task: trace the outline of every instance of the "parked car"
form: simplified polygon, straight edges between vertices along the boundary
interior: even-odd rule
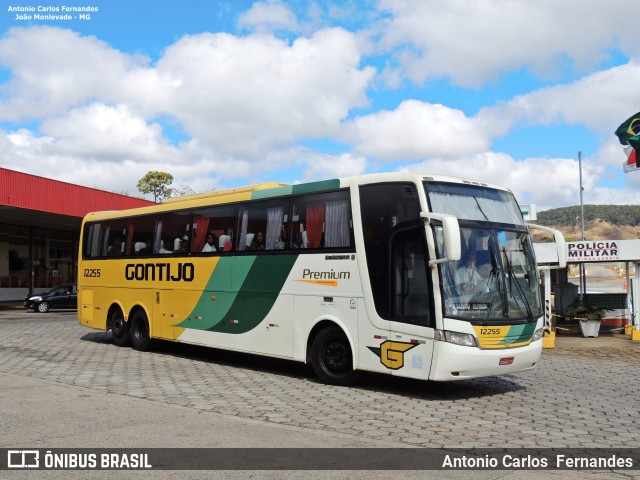
[[[73,283],[68,283],[57,286],[44,293],[33,295],[25,298],[24,305],[25,308],[32,309],[37,312],[45,313],[52,309],[77,309],[77,285]]]

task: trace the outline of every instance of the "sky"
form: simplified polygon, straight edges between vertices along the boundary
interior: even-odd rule
[[[535,203],[538,211],[579,204],[581,171],[584,204],[640,204],[640,172],[623,173],[626,156],[613,132],[626,119],[640,110],[640,48],[634,0],[454,0],[346,0],[340,1],[148,0],[2,0],[0,11],[0,167],[139,197],[136,182],[151,170],[171,173],[178,192],[196,193],[268,181],[296,183],[369,173],[404,171],[449,175],[502,184],[512,190],[520,203]],[[68,6],[91,7],[83,12],[64,10]]]

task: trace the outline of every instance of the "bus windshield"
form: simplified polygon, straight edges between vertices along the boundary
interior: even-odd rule
[[[430,182],[425,182],[425,187],[432,212],[448,214],[455,216],[460,220],[466,220],[501,223],[521,226],[525,225],[519,206],[511,192],[487,188],[480,186]]]
[[[533,250],[528,233],[500,230],[461,227],[463,247],[460,261],[443,263],[440,267],[445,316],[470,320],[512,320],[533,321],[542,315],[537,273],[535,267]],[[435,227],[440,252],[443,247],[442,227]]]
[[[428,183],[426,189],[432,211],[454,215],[459,218],[462,249],[460,261],[440,264],[444,312],[449,317],[475,321],[507,322],[516,321],[532,322],[542,315],[541,303],[533,249],[528,231],[521,228],[525,226],[518,204],[510,192],[472,186]],[[445,256],[442,228],[435,226],[438,254]]]

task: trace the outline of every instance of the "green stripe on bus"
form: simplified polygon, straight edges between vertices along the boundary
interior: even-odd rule
[[[233,304],[237,294],[233,288],[232,279],[234,275],[234,257],[222,257],[219,260],[199,300],[190,315],[175,326],[183,328],[189,328],[201,330],[206,330],[223,321],[226,314]],[[249,257],[248,258],[255,259],[255,257]],[[200,317],[197,321],[194,319]]]
[[[256,327],[266,316],[273,306],[298,256],[296,253],[291,255],[276,255],[242,256],[221,258],[198,302],[189,316],[177,325],[177,327],[231,333],[244,333]]]
[[[333,190],[340,188],[340,179],[331,179],[333,180],[328,180],[308,183],[293,185],[293,194],[298,194],[318,192],[322,191]]]
[[[252,192],[251,199],[261,199],[282,196],[291,195],[293,188],[292,186],[282,186],[280,187],[273,188],[262,190],[257,190]]]
[[[518,325],[512,325],[507,334],[500,344],[512,344],[525,342],[531,340],[533,334],[537,323],[528,323],[530,324]]]
[[[299,255],[261,255],[256,257],[224,321],[206,330],[235,334],[244,333],[251,330],[261,323],[272,308],[280,293],[298,256]]]

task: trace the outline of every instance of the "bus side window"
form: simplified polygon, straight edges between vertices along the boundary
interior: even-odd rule
[[[292,248],[306,248],[310,249],[329,248],[344,248],[353,246],[353,237],[349,198],[347,190],[328,193],[304,195],[295,199],[292,216],[291,242]]]
[[[252,202],[242,207],[240,212],[237,245],[238,251],[251,251],[256,252],[260,251],[281,250],[285,248],[285,242],[288,229],[288,217],[289,203],[288,199],[277,199]]]
[[[154,251],[157,253],[164,253],[168,251],[178,254],[187,254],[189,251],[190,230],[193,222],[190,212],[177,212],[172,213],[165,213],[158,215],[156,222],[156,226],[154,242]]]

